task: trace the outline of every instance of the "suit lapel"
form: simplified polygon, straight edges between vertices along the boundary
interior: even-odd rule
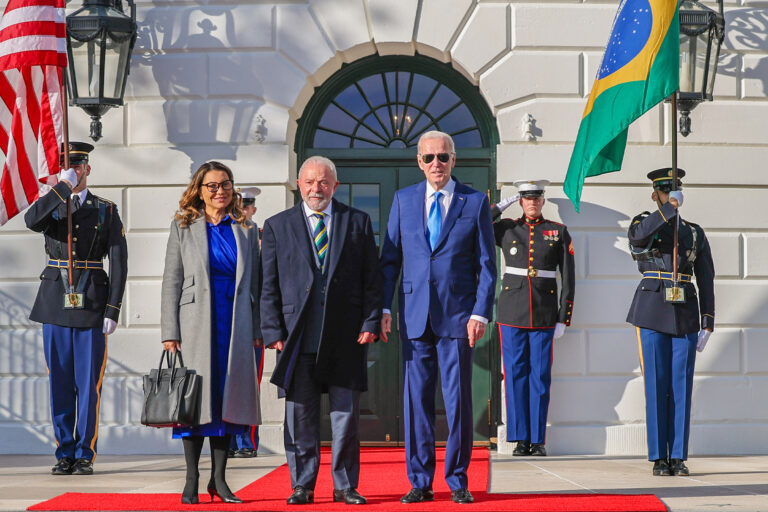
[[[232,228],[236,243],[237,251],[236,277],[235,284],[236,288],[238,287],[242,279],[243,274],[249,259],[250,253],[245,232],[245,228],[239,223],[233,223]]]
[[[348,230],[350,214],[348,207],[334,199],[333,202],[332,221],[328,267],[328,277],[332,276],[338,263],[344,244],[346,235]]]
[[[315,267],[315,262],[313,253],[314,249],[310,242],[306,221],[303,210],[303,202],[300,202],[289,211],[289,220],[290,232],[294,239],[295,243],[296,249],[307,261],[311,267]]]
[[[208,241],[205,217],[204,214],[194,220],[190,227],[197,253],[201,259],[201,261],[207,280],[210,280],[209,267],[209,256]]]
[[[427,223],[425,200],[426,200],[426,179],[418,184],[412,197],[411,198],[411,206],[413,209],[413,219],[419,219],[421,229],[424,235],[422,239],[427,252],[431,252],[429,241],[427,235],[426,223]]]
[[[446,239],[448,235],[460,214],[466,202],[465,194],[462,192],[463,186],[457,179],[454,191],[453,197],[445,218],[443,221],[440,233],[434,250],[438,250]]]

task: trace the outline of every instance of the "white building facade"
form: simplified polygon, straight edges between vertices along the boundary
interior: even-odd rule
[[[425,128],[436,127],[457,133],[457,174],[496,199],[512,194],[511,182],[520,179],[550,179],[544,216],[566,224],[575,239],[577,282],[573,324],[554,347],[554,369],[547,445],[551,454],[645,455],[643,386],[635,331],[624,321],[639,274],[627,250],[626,231],[631,217],[653,206],[646,172],[671,164],[671,122],[668,104],[653,109],[631,126],[623,170],[586,181],[580,214],[576,214],[561,188],[582,114],[617,7],[616,1],[340,0],[291,1],[203,0],[196,2],[137,0],[139,32],[123,107],[104,116],[104,134],[91,158],[90,190],[117,203],[129,243],[129,275],[118,330],[109,338],[107,371],[102,389],[99,453],[180,453],[169,432],[140,426],[141,375],[157,364],[160,353],[160,289],[168,227],[191,172],[208,159],[230,164],[240,186],[259,185],[257,223],[294,204],[297,163],[310,154],[327,154],[340,164],[340,199],[370,212],[382,237],[393,190],[417,180],[414,140]],[[686,170],[684,217],[703,225],[711,242],[716,271],[716,330],[697,362],[692,411],[691,454],[768,454],[768,296],[768,171],[768,9],[763,1],[727,0],[725,41],[713,101],[692,111],[692,135],[680,141],[679,166]],[[22,214],[0,229],[0,453],[53,453],[47,381],[40,326],[27,320],[45,261],[42,237],[25,229]],[[385,400],[400,383],[398,346],[378,344],[370,350],[371,386],[363,412],[372,418],[369,442],[396,443],[400,439],[398,403]],[[504,438],[501,389],[496,334],[489,337],[477,357],[476,440],[482,444]],[[282,452],[282,403],[269,379],[275,354],[268,350],[262,383],[262,448]],[[87,140],[89,118],[70,108],[71,140]]]

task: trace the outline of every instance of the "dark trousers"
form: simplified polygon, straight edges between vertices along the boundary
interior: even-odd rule
[[[692,333],[678,337],[648,329],[637,328],[646,400],[646,423],[649,461],[668,458],[687,459],[690,428],[690,414],[697,339],[697,333]]]
[[[546,430],[551,380],[553,328],[532,329],[520,328],[499,324],[503,361],[507,423],[507,441],[527,441],[539,444],[545,444]]]
[[[291,385],[286,396],[286,403],[284,429],[284,442],[291,479],[292,489],[299,485],[314,490],[320,462],[320,420],[322,385],[312,378],[316,358],[316,354],[299,354]],[[335,386],[328,386],[328,393],[330,401],[330,416],[332,432],[332,475],[335,489],[357,488],[360,468],[359,407],[360,392]]]
[[[93,460],[95,456],[98,433],[98,420],[102,381],[107,361],[106,338],[101,328],[73,328],[43,323],[43,336],[45,357],[49,372],[51,415],[57,446],[55,453],[57,459],[65,457]]]
[[[450,490],[468,487],[467,470],[470,463],[473,439],[472,394],[471,390],[473,349],[469,347],[468,338],[444,338],[435,336],[429,326],[421,338],[403,340],[404,380],[404,423],[406,443],[406,460],[408,476],[413,488],[427,489],[432,487],[435,470],[435,402],[438,365],[442,382],[442,390],[449,432],[446,445],[445,478]]]

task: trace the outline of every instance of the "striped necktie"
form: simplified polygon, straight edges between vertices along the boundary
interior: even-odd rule
[[[72,197],[72,212],[73,212],[79,209],[81,205],[81,203],[79,195],[73,194]]]
[[[323,220],[325,213],[316,213],[312,215],[318,219],[318,221],[313,232],[313,237],[314,243],[321,269],[323,268],[324,263],[324,259],[327,253],[328,245],[328,236],[325,224]]]

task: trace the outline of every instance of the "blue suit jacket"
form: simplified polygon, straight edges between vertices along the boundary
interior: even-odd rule
[[[423,336],[430,318],[433,331],[439,337],[467,338],[467,322],[472,314],[491,319],[495,292],[496,268],[496,250],[489,203],[485,195],[456,180],[455,192],[443,224],[435,250],[431,250],[426,234],[425,203],[426,181],[400,190],[395,194],[381,254],[381,262],[384,286],[384,308],[391,307],[396,282],[402,267],[402,278],[399,292],[400,330],[409,340]]]

